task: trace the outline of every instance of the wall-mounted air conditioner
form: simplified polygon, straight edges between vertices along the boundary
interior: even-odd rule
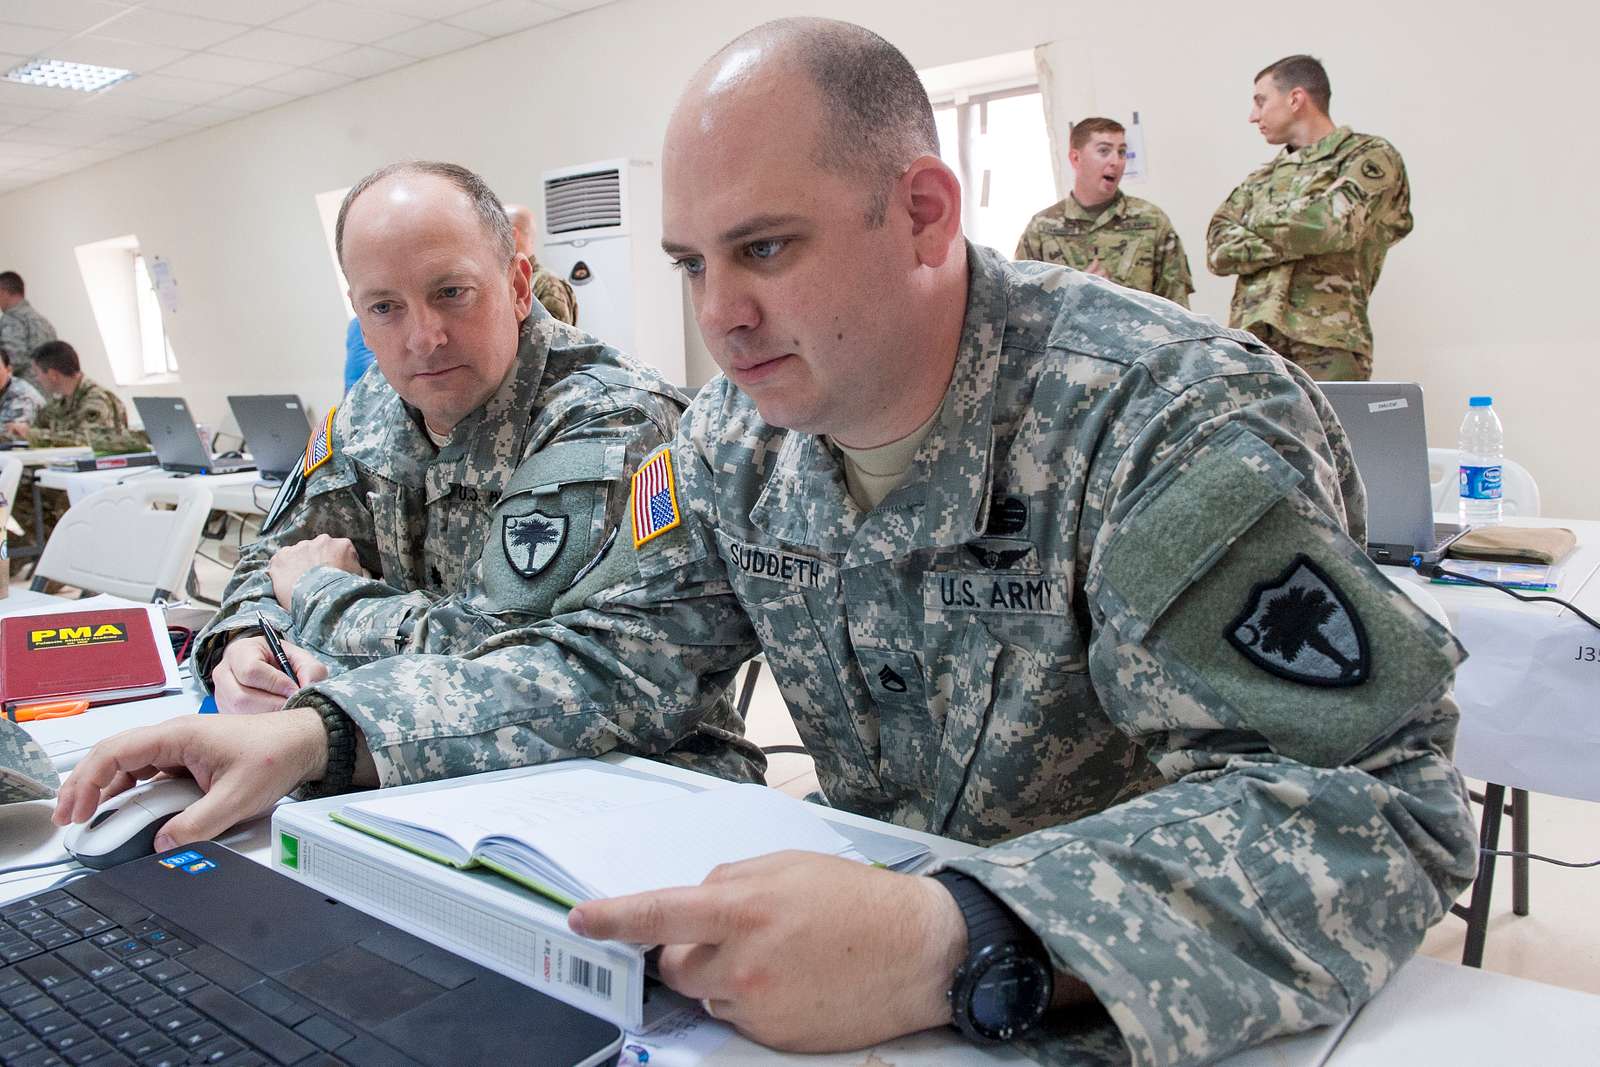
[[[684,331],[682,286],[660,248],[661,206],[659,169],[650,161],[612,160],[552,170],[543,174],[543,215],[541,265],[569,281],[578,301],[578,327],[656,368],[669,380],[680,385],[685,382]]]

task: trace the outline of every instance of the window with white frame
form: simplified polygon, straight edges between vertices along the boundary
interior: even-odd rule
[[[166,330],[160,297],[150,263],[141,250],[138,235],[130,234],[76,247],[75,254],[116,385],[128,386],[179,381],[177,358]]]
[[[962,178],[965,233],[975,243],[992,247],[1009,257],[1032,215],[1058,201],[1042,96],[1037,83],[978,92],[958,93],[934,101],[934,115],[940,139],[942,159]]]

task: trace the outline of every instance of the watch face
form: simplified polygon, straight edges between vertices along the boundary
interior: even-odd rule
[[[1048,1007],[1052,992],[1052,975],[1047,967],[1036,959],[1016,953],[1013,945],[997,946],[991,959],[978,969],[967,1000],[968,1018],[973,1028],[986,1037],[1003,1041],[1030,1028],[1041,1018]]]

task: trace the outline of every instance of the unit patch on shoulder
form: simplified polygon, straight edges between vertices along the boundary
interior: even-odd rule
[[[1385,173],[1379,164],[1374,161],[1369,159],[1362,163],[1362,174],[1366,177],[1372,180],[1380,180],[1384,178]]]
[[[1251,662],[1272,674],[1300,684],[1323,687],[1346,687],[1361,684],[1371,677],[1370,651],[1365,627],[1342,590],[1316,563],[1302,553],[1277,579],[1254,586],[1240,614],[1228,624],[1225,639]]]
[[[681,514],[676,496],[674,476],[669,449],[663,449],[641,466],[632,477],[632,506],[631,510],[634,544],[636,549],[661,534],[678,526],[681,522]]]
[[[308,476],[333,457],[333,447],[332,432],[337,406],[330,408],[321,426],[314,430],[309,439],[303,458],[302,469],[304,474]]]
[[[535,577],[555,559],[564,545],[568,522],[565,516],[551,516],[535,511],[523,516],[506,515],[502,527],[502,543],[506,558],[511,567],[526,578]]]

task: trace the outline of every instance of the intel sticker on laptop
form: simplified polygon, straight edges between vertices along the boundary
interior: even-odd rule
[[[206,859],[203,855],[194,850],[185,850],[162,858],[158,861],[161,865],[170,869],[184,868],[189,865]]]

